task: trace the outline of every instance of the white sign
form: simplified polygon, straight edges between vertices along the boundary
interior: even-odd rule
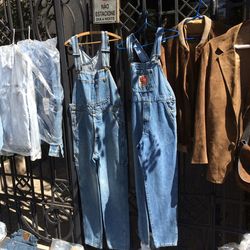
[[[93,22],[97,24],[114,23],[119,23],[119,14],[120,0],[93,0]]]

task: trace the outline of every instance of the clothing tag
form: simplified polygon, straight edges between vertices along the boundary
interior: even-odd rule
[[[140,87],[145,87],[148,83],[148,76],[146,75],[143,75],[139,76],[139,83]]]
[[[25,231],[23,231],[23,239],[26,241],[30,240],[29,239],[31,234],[29,232]]]
[[[49,98],[43,98],[43,107],[46,115],[49,115],[50,112],[49,107]]]

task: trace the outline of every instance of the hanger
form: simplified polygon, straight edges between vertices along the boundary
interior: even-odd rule
[[[76,35],[77,38],[85,36],[101,34],[101,31],[86,31],[88,32],[83,32]],[[118,35],[111,32],[107,32],[107,34],[111,37],[113,38],[108,41],[111,42],[117,41],[122,39],[121,36]],[[93,41],[91,42],[79,43],[79,45],[97,44],[98,44],[102,42],[100,41]],[[63,44],[66,46],[70,46],[70,39],[69,39]]]
[[[234,44],[234,48],[237,49],[250,49],[250,44],[246,43],[244,44]],[[250,28],[250,20],[245,21],[242,25],[243,26],[246,28],[248,29],[243,32],[246,32],[248,35]],[[242,26],[241,29],[243,28]]]
[[[234,47],[236,49],[250,49],[250,44],[235,44]]]
[[[197,20],[203,19],[204,17],[204,16],[200,14],[200,10],[202,2],[202,0],[199,0],[198,7],[196,11],[195,9],[196,15],[192,17],[189,17],[185,18],[185,23],[191,22]]]
[[[196,15],[192,17],[189,17],[185,18],[184,23],[185,21],[185,24],[193,22],[192,23],[198,22],[197,21],[199,22],[202,19],[204,19],[204,16],[200,14],[200,10],[202,2],[202,0],[199,0],[198,7],[196,11],[195,9]],[[197,36],[193,36],[191,37],[187,37],[186,40],[193,40],[197,39]],[[198,37],[200,37],[199,35]]]
[[[31,29],[29,24],[28,29],[28,40],[31,41],[30,34],[31,36]]]
[[[200,10],[202,2],[202,0],[199,0],[198,7],[196,11],[195,9],[196,15],[192,17],[186,17],[184,20],[185,24],[193,21],[199,20],[204,18],[204,16],[200,14]],[[171,31],[175,31],[177,34],[166,37],[163,40],[163,42],[166,42],[168,39],[175,38],[179,36],[179,32],[176,30],[174,29]],[[196,37],[187,37],[186,40],[191,40],[196,39]]]
[[[145,30],[148,28],[155,31],[159,28],[157,27],[152,24],[148,22],[148,12],[149,11],[145,10],[140,14],[139,20],[138,18],[137,24],[131,32],[132,33],[135,35],[137,35],[143,32],[145,33]],[[121,41],[118,45],[117,43],[117,49],[120,50],[126,50],[125,43],[125,41]],[[174,29],[164,29],[164,33],[165,32],[169,31],[174,32],[178,34],[178,30]],[[155,44],[153,43],[147,43],[140,46],[145,47]],[[143,20],[143,22],[141,25],[141,21]],[[134,29],[137,28],[137,27],[139,26],[139,28],[138,29]],[[144,35],[145,37],[145,34]]]
[[[156,27],[148,22],[148,12],[147,10],[143,10],[140,14],[140,15],[137,21],[135,27],[129,32],[132,33],[135,35],[138,35],[142,33],[143,31],[145,34],[145,30],[148,28],[150,28],[155,31],[156,29],[157,31],[157,27]],[[120,50],[126,50],[126,45],[125,47],[126,42],[125,41],[121,41],[121,42],[117,44],[117,49]],[[151,45],[152,43],[148,44],[145,44],[141,46],[144,47]],[[144,36],[146,35],[144,34],[143,34]]]
[[[130,34],[133,33],[134,35],[138,35],[144,31],[144,33],[147,27],[148,29],[148,27],[154,30],[158,29],[153,25],[148,22],[148,12],[147,10],[143,10],[140,14],[138,19],[134,28],[130,30]],[[117,49],[120,50],[126,50],[126,43],[125,41],[121,41],[121,42],[117,44]],[[147,45],[143,45],[144,47],[149,45],[149,44]]]
[[[157,27],[156,27],[152,24],[148,22],[148,12],[149,11],[145,10],[141,13],[141,15],[138,21],[137,20],[137,26],[133,27],[135,28],[130,32],[136,34],[141,34],[139,33],[145,32],[146,29],[149,28],[152,30],[157,30]],[[137,27],[138,27],[139,24],[141,26],[136,30],[134,29]],[[143,23],[142,25],[141,25],[140,24],[142,19]]]

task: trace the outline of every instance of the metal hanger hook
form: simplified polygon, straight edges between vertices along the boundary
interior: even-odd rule
[[[30,38],[31,29],[29,24],[28,29],[28,40],[32,40]]]
[[[13,27],[12,33],[13,31],[12,36],[12,44],[15,44],[15,29]]]

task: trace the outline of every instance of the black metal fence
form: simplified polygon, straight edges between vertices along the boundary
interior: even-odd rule
[[[64,108],[64,119],[63,123],[64,131],[65,159],[58,159],[47,157],[47,145],[43,146],[44,157],[38,161],[32,162],[27,158],[17,156],[1,158],[0,220],[6,222],[10,234],[18,228],[27,229],[39,237],[40,241],[49,245],[52,238],[61,238],[73,242],[81,242],[82,235],[78,196],[77,180],[72,157],[72,142],[68,111],[68,105],[71,99],[72,81],[74,73],[70,51],[65,49],[63,42],[73,35],[84,30],[92,30],[96,29],[109,30],[120,34],[125,38],[136,25],[141,12],[147,8],[150,21],[156,25],[160,25],[164,22],[169,27],[178,23],[183,17],[195,15],[198,2],[190,0],[173,0],[169,1],[157,0],[133,0],[129,1],[121,0],[121,20],[119,24],[97,25],[92,24],[92,9],[91,0],[2,0],[0,4],[0,41],[1,45],[12,43],[12,29],[16,28],[16,40],[26,39],[28,26],[32,27],[33,38],[43,40],[56,35],[58,39],[58,48],[61,54],[61,61],[62,81],[65,93]],[[201,166],[188,166],[184,155],[180,155],[179,198],[179,221],[180,237],[178,249],[200,250],[205,249],[210,250],[229,241],[238,241],[242,233],[250,230],[250,199],[249,194],[239,189],[233,176],[229,176],[227,182],[222,185],[211,184],[205,180],[205,168]],[[206,13],[214,19],[219,19],[228,25],[232,25],[250,17],[250,0],[234,1],[214,1],[201,1],[201,13]],[[112,70],[125,104],[128,132],[130,128],[130,99],[127,58],[126,51],[118,49],[112,44]],[[130,160],[130,197],[131,231],[133,249],[139,249],[136,225],[136,208],[133,171],[133,164]],[[93,53],[95,48],[89,46],[88,53]]]
[[[62,238],[69,241],[77,242],[81,242],[81,231],[78,207],[78,190],[76,177],[72,159],[72,144],[71,133],[67,111],[67,107],[70,100],[70,89],[65,50],[62,44],[64,40],[63,27],[62,5],[61,1],[14,1],[8,0],[2,1],[1,8],[1,44],[9,44],[12,40],[13,29],[15,29],[15,40],[27,39],[28,25],[32,28],[31,38],[42,40],[58,35],[59,47],[61,54],[62,83],[65,91],[63,131],[64,136],[65,158],[59,159],[48,156],[48,147],[44,144],[42,148],[43,154],[43,159],[33,162],[26,158],[16,156],[10,157],[1,157],[1,166],[0,219],[6,223],[10,234],[18,228],[24,228],[36,235],[44,243],[49,244],[52,238]]]

